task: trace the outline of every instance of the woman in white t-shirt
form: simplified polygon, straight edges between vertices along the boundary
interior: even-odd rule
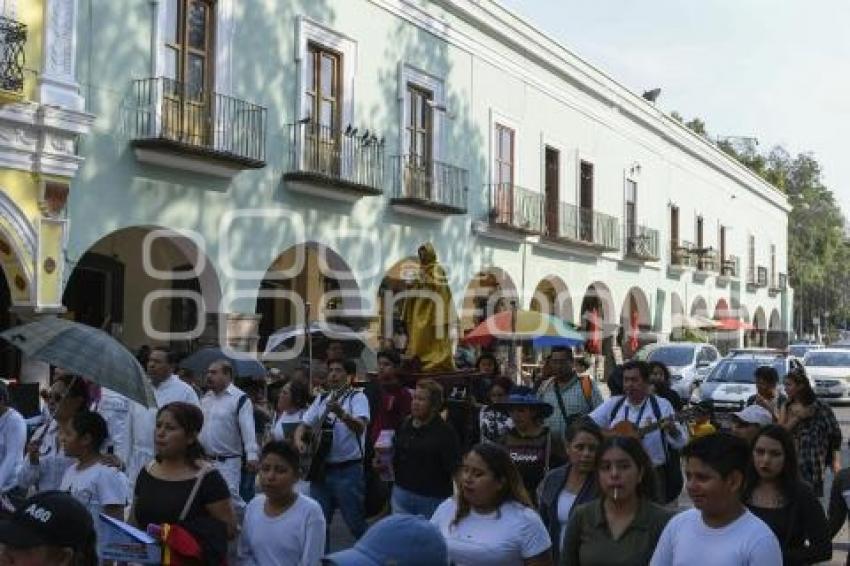
[[[293,441],[295,431],[302,420],[305,412],[310,403],[309,388],[305,381],[292,379],[281,388],[276,405],[277,415],[272,430],[272,439],[278,441]]]
[[[552,566],[550,537],[541,519],[533,508],[520,476],[509,455],[502,446],[491,444],[479,444],[472,448],[465,456],[459,476],[457,495],[443,502],[434,513],[431,522],[439,528],[446,540],[450,561],[456,566],[472,566],[482,564],[490,566]]]
[[[89,510],[92,516],[96,531],[100,532],[101,521],[98,516],[102,513],[120,520],[124,520],[124,510],[129,498],[129,483],[125,475],[116,468],[102,464],[103,457],[100,450],[108,435],[107,424],[100,414],[88,411],[83,411],[78,413],[68,422],[61,425],[59,435],[65,454],[76,461],[66,470],[60,484],[60,490],[69,493]]]
[[[247,506],[239,544],[239,564],[243,566],[317,566],[321,561],[325,544],[326,523],[321,508],[318,503],[294,490],[299,474],[299,455],[292,445],[286,442],[272,441],[263,448],[260,461],[259,478],[263,493],[255,497]]]

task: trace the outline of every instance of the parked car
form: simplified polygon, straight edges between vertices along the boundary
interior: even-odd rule
[[[718,351],[713,345],[704,343],[670,343],[666,344],[655,344],[647,347],[644,359],[648,361],[655,361],[663,363],[667,366],[671,374],[671,386],[680,396],[684,401],[690,397],[696,381],[707,374],[717,363],[721,357]]]
[[[832,402],[850,401],[850,350],[837,348],[826,348],[808,351],[803,358],[803,363],[808,375],[815,380],[815,393],[820,397]]]
[[[810,351],[824,348],[824,346],[820,344],[808,343],[803,343],[799,344],[792,344],[788,346],[788,355],[799,359],[803,360],[804,356]]]
[[[703,403],[713,410],[719,421],[723,422],[723,412],[728,416],[731,412],[741,410],[749,398],[756,393],[755,378],[755,370],[761,366],[773,366],[779,374],[780,391],[785,377],[791,368],[799,365],[799,361],[779,355],[771,355],[740,353],[728,356],[720,361],[694,391],[690,398],[692,404]],[[813,385],[812,377],[808,376]]]

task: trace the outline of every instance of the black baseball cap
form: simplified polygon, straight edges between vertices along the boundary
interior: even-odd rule
[[[92,517],[88,510],[69,493],[58,491],[46,491],[30,497],[16,510],[11,519],[0,522],[0,543],[15,548],[31,548],[41,546],[52,546],[78,548],[90,540],[94,535],[94,526]]]

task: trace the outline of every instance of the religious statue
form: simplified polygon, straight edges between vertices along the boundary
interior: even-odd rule
[[[406,357],[420,359],[422,370],[427,372],[448,371],[454,370],[454,365],[450,333],[450,326],[453,320],[453,310],[450,290],[445,272],[438,263],[436,253],[431,243],[427,243],[419,247],[418,254],[420,265],[419,275],[408,290],[403,309],[403,317],[408,337]]]

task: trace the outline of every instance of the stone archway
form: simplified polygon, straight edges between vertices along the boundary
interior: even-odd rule
[[[120,229],[103,237],[92,245],[76,262],[64,290],[63,300],[69,318],[104,329],[133,349],[150,343],[166,344],[178,354],[191,352],[201,342],[218,343],[217,315],[221,306],[222,292],[216,270],[194,238],[179,231],[161,227],[138,226]]]
[[[696,296],[693,301],[691,306],[690,313],[691,316],[700,316],[708,319],[708,309],[706,300],[700,296]]]
[[[651,316],[648,300],[643,290],[638,287],[632,287],[628,291],[620,312],[620,338],[619,343],[626,358],[633,356],[641,346],[655,340],[650,340]]]
[[[753,315],[753,327],[751,341],[751,346],[756,347],[766,347],[767,325],[767,321],[765,311],[760,305],[756,309]]]
[[[364,303],[358,283],[350,267],[336,251],[318,242],[306,242],[291,246],[278,255],[269,267],[260,285],[256,308],[256,312],[260,317],[258,328],[259,341],[258,348],[262,351],[270,335],[281,328],[314,320],[323,320],[343,324],[359,331],[369,322],[363,310]]]
[[[461,336],[490,316],[497,313],[510,308],[512,303],[516,303],[517,308],[521,308],[516,285],[510,275],[500,268],[491,267],[477,273],[467,286],[463,297],[460,318]]]
[[[777,309],[773,309],[769,317],[766,340],[768,347],[783,349],[787,348],[788,342],[788,336],[783,327],[780,313]]]
[[[559,276],[548,276],[538,283],[532,298],[530,306],[531,310],[535,310],[557,316],[571,324],[574,322],[573,315],[573,306],[571,297],[566,284]]]

